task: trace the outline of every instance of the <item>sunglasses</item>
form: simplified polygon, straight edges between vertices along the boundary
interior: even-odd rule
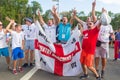
[[[0,24],[1,27],[3,25],[1,24]]]

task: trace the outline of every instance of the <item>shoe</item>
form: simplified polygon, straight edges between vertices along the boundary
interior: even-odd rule
[[[15,69],[13,69],[13,74],[16,75],[17,75],[17,70]]]
[[[21,67],[19,67],[18,70],[19,72],[23,72],[23,68]]]
[[[28,63],[23,63],[25,64],[21,67],[28,67]]]
[[[101,79],[100,75],[99,77],[96,77],[96,80],[101,80]]]
[[[101,78],[104,78],[104,70],[102,70],[101,73]]]
[[[30,63],[30,67],[34,66],[33,65],[33,63]]]
[[[116,58],[114,59],[113,60],[113,61],[117,61],[117,58]]]
[[[99,74],[99,70],[96,70],[98,74]]]
[[[8,70],[12,71],[12,68],[9,66],[8,65]]]
[[[80,79],[84,79],[89,78],[88,74],[84,74],[83,76],[80,76]]]

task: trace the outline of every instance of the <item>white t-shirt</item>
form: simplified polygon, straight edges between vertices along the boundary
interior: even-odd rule
[[[12,49],[16,48],[17,47],[22,47],[22,40],[24,40],[24,33],[22,31],[19,33],[15,31],[13,31],[11,32],[12,38]]]
[[[87,30],[88,28],[87,23],[83,21],[82,23],[83,27],[83,30]]]
[[[43,27],[45,31],[46,36],[50,39],[50,41],[54,43],[55,41],[56,43],[56,25],[49,26],[46,24],[44,24]]]
[[[110,33],[113,33],[113,29],[111,25],[106,25],[108,26],[101,25],[100,32],[99,30],[98,40],[100,40],[102,42],[109,42],[109,39]]]
[[[82,20],[83,30],[87,30],[88,28],[87,23],[83,21]],[[94,22],[94,27],[96,27],[99,22],[99,19],[95,24]]]
[[[27,25],[22,25],[22,28],[25,35],[25,39],[28,40],[34,40],[36,37],[36,27],[34,23],[29,26]]]
[[[4,48],[9,46],[7,44],[6,41],[6,33],[5,35],[3,28],[1,32],[0,30],[0,48]]]

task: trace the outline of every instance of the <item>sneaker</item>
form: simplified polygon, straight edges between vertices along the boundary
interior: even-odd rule
[[[117,58],[116,58],[114,59],[113,60],[113,61],[117,61]]]
[[[101,78],[104,78],[104,71],[102,69],[101,74]]]
[[[28,67],[28,63],[23,63],[25,64],[21,67]]]
[[[99,74],[99,70],[96,70],[98,74]]]
[[[23,72],[23,68],[21,67],[19,67],[18,70],[19,72]]]
[[[17,73],[16,69],[13,69],[13,74],[16,75],[17,75]]]
[[[9,66],[8,65],[8,70],[12,71],[12,68]]]
[[[30,67],[34,66],[33,65],[33,63],[30,63]]]
[[[100,76],[95,78],[97,79],[95,80],[101,80]]]
[[[85,79],[89,77],[88,74],[84,74],[83,76],[80,76],[80,79]]]

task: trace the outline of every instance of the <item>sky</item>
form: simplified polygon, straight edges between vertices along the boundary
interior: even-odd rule
[[[87,14],[91,11],[92,6],[92,2],[95,0],[59,0],[59,12],[72,10],[73,9],[75,8],[77,11],[77,12],[84,11],[86,15]],[[101,10],[103,7],[109,11],[113,12],[114,13],[120,13],[120,0],[96,0],[96,11],[101,11]],[[42,7],[43,11],[43,13],[47,10],[51,9],[54,4],[57,8],[58,7],[57,4],[58,3],[51,0],[29,0],[29,4],[31,1],[36,1],[40,3]]]

